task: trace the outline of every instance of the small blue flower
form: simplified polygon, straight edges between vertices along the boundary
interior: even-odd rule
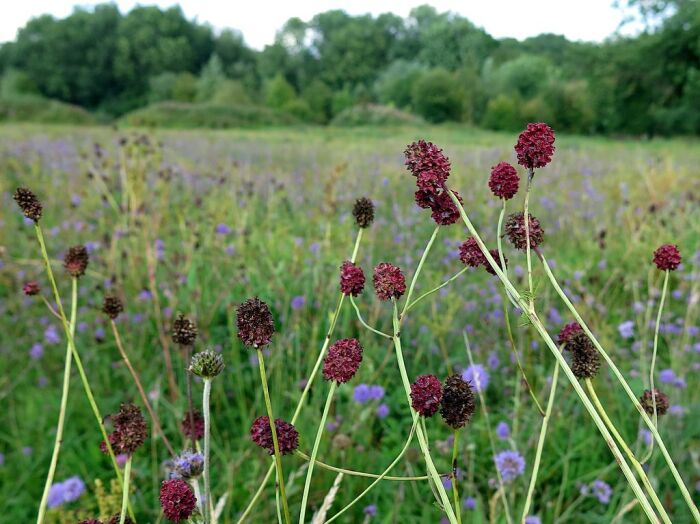
[[[367,506],[366,506],[363,511],[364,514],[370,516],[375,516],[377,512],[377,507],[375,504],[371,504]]]
[[[634,338],[634,321],[629,320],[621,323],[618,327],[618,331],[621,337],[626,338]]]
[[[378,417],[382,419],[386,418],[389,415],[390,411],[389,407],[385,404],[380,404],[377,408],[376,412]]]
[[[509,426],[506,422],[502,421],[496,426],[496,434],[498,438],[502,440],[506,440],[510,438],[510,430]]]
[[[591,490],[601,504],[609,504],[612,494],[612,488],[605,482],[599,479],[594,481],[591,485]]]
[[[292,298],[291,305],[292,309],[297,310],[301,309],[305,304],[307,299],[303,296],[296,296]]]
[[[516,451],[507,450],[499,453],[495,456],[495,462],[498,469],[504,482],[508,482],[523,474],[525,467],[525,459]]]
[[[470,510],[474,510],[476,507],[476,499],[472,497],[468,497],[462,500],[464,501],[462,502],[464,509]]]
[[[481,364],[474,364],[465,369],[462,374],[462,378],[466,381],[470,382],[473,388],[478,392],[485,391],[489,383],[489,376],[487,372]]]

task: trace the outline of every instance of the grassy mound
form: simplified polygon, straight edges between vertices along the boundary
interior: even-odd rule
[[[97,123],[94,116],[81,107],[37,96],[0,97],[0,122],[4,123],[13,122],[31,122],[53,124],[71,124],[84,125]]]
[[[387,106],[375,104],[364,104],[351,107],[344,110],[334,117],[331,123],[332,125],[343,126],[382,125],[395,125],[418,124],[423,123],[422,119],[412,114]]]

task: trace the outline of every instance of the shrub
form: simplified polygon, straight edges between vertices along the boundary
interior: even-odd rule
[[[518,100],[511,96],[501,94],[489,100],[486,109],[481,125],[489,129],[500,130],[516,130],[521,127],[521,119]]]
[[[338,126],[386,125],[420,124],[423,120],[411,114],[391,107],[374,104],[361,104],[346,109],[334,117],[331,124]]]
[[[416,112],[430,122],[438,123],[449,120],[458,121],[462,117],[464,96],[454,75],[443,69],[438,68],[425,73],[416,82],[412,91],[412,104]]]
[[[0,122],[31,122],[51,124],[66,124],[87,125],[96,123],[96,119],[87,111],[80,107],[44,98],[39,96],[27,95],[0,98]]]

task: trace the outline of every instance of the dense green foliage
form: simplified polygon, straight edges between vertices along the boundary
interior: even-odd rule
[[[324,124],[349,106],[378,103],[414,113],[431,122],[460,121],[496,129],[517,129],[530,120],[548,120],[559,129],[578,133],[653,134],[700,133],[700,3],[688,0],[640,2],[628,1],[653,21],[645,32],[635,37],[615,36],[600,44],[568,41],[564,36],[544,34],[524,40],[496,39],[461,16],[439,12],[426,5],[415,8],[406,19],[392,14],[353,16],[339,10],[323,12],[306,21],[293,17],[279,30],[275,42],[259,52],[246,47],[241,35],[231,29],[216,34],[210,27],[186,19],[179,8],[137,7],[123,15],[114,4],[103,4],[89,10],[79,8],[61,21],[46,15],[34,19],[19,31],[16,40],[0,47],[0,72],[15,77],[19,70],[25,88],[56,99],[116,117],[152,102],[169,100],[200,103],[264,105],[307,122]]]

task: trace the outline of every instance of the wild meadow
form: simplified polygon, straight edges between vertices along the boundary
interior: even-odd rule
[[[234,131],[154,131],[7,126],[0,129],[0,497],[3,522],[119,522],[157,523],[169,520],[228,523],[327,522],[342,511],[334,522],[584,523],[699,522],[700,478],[700,147],[695,139],[639,141],[556,136],[554,153],[543,167],[519,165],[514,149],[519,133],[492,133],[459,127],[311,128]],[[508,183],[489,188],[492,168],[505,161],[515,166],[519,190],[503,199],[495,195],[513,184],[513,172],[502,168]],[[440,227],[415,201],[416,182],[423,185],[423,207],[440,207]],[[39,238],[44,242],[56,290],[46,269]],[[526,201],[534,221],[516,220]],[[27,187],[41,203],[40,217],[31,195],[15,191]],[[270,428],[268,413],[283,421]]]

